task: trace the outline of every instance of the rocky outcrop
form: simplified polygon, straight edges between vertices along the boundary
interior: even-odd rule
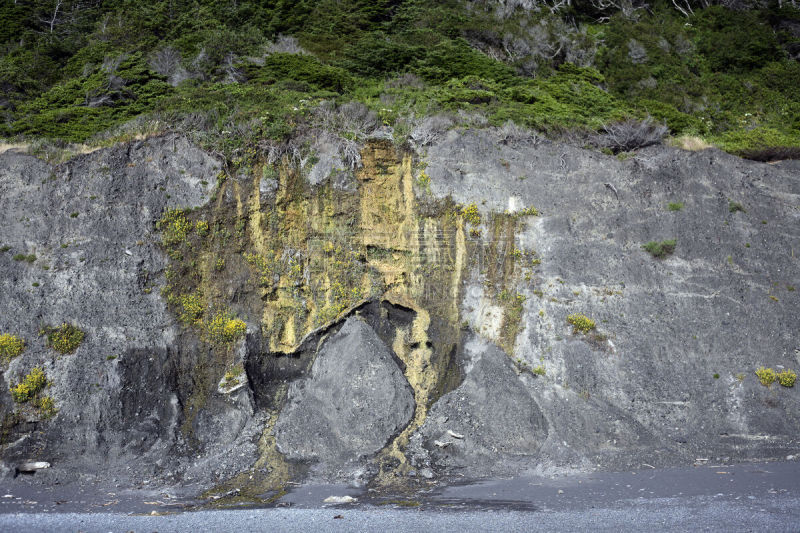
[[[200,206],[210,200],[221,163],[180,137],[161,137],[82,155],[60,166],[51,166],[31,156],[7,151],[0,159],[0,210],[3,228],[0,246],[9,247],[0,256],[0,330],[25,338],[25,351],[3,368],[2,411],[4,426],[1,457],[10,464],[44,457],[55,466],[36,475],[65,481],[105,470],[110,477],[132,484],[161,475],[174,480],[172,474],[194,478],[190,472],[197,465],[197,476],[207,480],[225,467],[225,456],[252,416],[252,403],[245,395],[208,402],[197,422],[214,466],[203,464],[206,455],[188,461],[180,450],[190,446],[184,430],[191,388],[200,387],[189,374],[204,360],[204,350],[185,338],[161,296],[167,262],[155,224],[167,208]],[[13,403],[8,391],[36,366],[44,370],[49,384],[45,394],[53,399],[57,412],[53,418],[30,405]],[[83,342],[72,353],[62,354],[49,346],[41,328],[69,323],[84,332]],[[14,260],[22,254],[33,260]]]
[[[764,164],[743,160],[713,149],[693,153],[664,147],[650,147],[625,160],[563,145],[530,142],[502,143],[485,131],[451,135],[430,149],[426,157],[432,192],[466,204],[473,202],[483,211],[518,211],[532,205],[542,212],[515,232],[514,246],[523,252],[536,251],[532,273],[514,287],[522,299],[520,328],[509,354],[531,368],[541,367],[545,374],[527,386],[548,422],[550,435],[535,466],[631,467],[643,464],[674,464],[710,456],[742,459],[776,457],[797,453],[800,400],[797,389],[762,385],[754,373],[761,366],[797,371],[800,366],[800,341],[792,321],[800,302],[796,288],[800,273],[800,177],[796,161]],[[464,312],[473,328],[495,335],[490,312],[479,313],[495,304],[480,284],[486,273],[485,262],[474,271],[464,299]],[[641,248],[646,242],[676,239],[675,253],[659,260]],[[595,319],[596,332],[577,335],[566,319],[575,312]]]
[[[512,475],[538,459],[538,453],[548,433],[546,421],[529,390],[520,378],[508,356],[497,347],[478,337],[473,337],[465,343],[466,375],[461,385],[438,400],[431,409],[412,446],[413,462],[420,469],[433,467],[440,471],[458,471],[473,476]]]
[[[303,169],[259,162],[228,176],[217,161],[180,137],[166,136],[100,150],[54,167],[29,156],[8,152],[0,156],[0,302],[0,332],[24,337],[26,349],[2,369],[2,473],[28,461],[51,463],[32,478],[46,481],[91,473],[129,484],[150,480],[216,486],[221,493],[247,494],[256,501],[296,478],[371,480],[376,484],[415,483],[422,478],[686,464],[700,458],[775,459],[800,451],[800,399],[797,388],[760,384],[755,369],[800,370],[800,351],[795,318],[800,310],[800,169],[795,162],[754,163],[713,150],[690,152],[654,146],[624,159],[524,137],[510,139],[490,130],[452,131],[418,155],[401,155],[386,141],[371,141],[362,152],[363,169],[307,179]],[[61,354],[47,344],[47,328],[69,322],[86,334],[74,351]],[[37,366],[51,384],[29,402],[15,402],[9,391]],[[674,252],[657,259],[641,247],[648,242],[675,239]]]

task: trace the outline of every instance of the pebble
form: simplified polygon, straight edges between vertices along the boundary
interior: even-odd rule
[[[349,503],[353,503],[357,501],[357,498],[347,495],[343,496],[330,496],[324,499],[322,503],[344,504]]]

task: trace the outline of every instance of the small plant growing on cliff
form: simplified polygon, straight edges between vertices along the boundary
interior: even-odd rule
[[[201,220],[196,223],[195,227],[197,232],[201,237],[205,237],[209,232],[209,225],[207,221]]]
[[[746,212],[746,211],[741,203],[732,201],[729,201],[729,212],[731,213],[735,213],[740,211],[742,212]]]
[[[8,333],[0,334],[0,363],[6,364],[19,355],[24,351],[24,340],[20,337]]]
[[[778,378],[778,374],[771,368],[759,367],[755,372],[760,381],[762,385],[766,386],[770,386]]]
[[[274,256],[268,258],[255,254],[244,254],[244,257],[247,262],[258,270],[259,274],[259,282],[260,286],[267,287],[272,284],[279,269],[278,262],[276,261]]]
[[[175,245],[185,241],[188,234],[192,229],[193,225],[185,216],[184,211],[179,209],[170,209],[165,212],[161,219],[157,222],[156,227],[162,234],[162,241],[165,246]]]
[[[584,334],[596,328],[596,324],[594,320],[582,314],[570,314],[567,318],[567,322],[573,326],[573,332],[575,333],[579,332]]]
[[[797,379],[797,375],[794,371],[787,369],[777,374],[777,378],[780,385],[786,387],[793,387]]]
[[[200,324],[206,307],[205,301],[199,292],[187,294],[181,296],[179,301],[181,307],[181,311],[178,317],[181,322],[186,326]]]
[[[51,397],[45,396],[43,397],[39,397],[34,399],[32,403],[39,411],[42,418],[50,418],[55,415],[57,411],[54,400]]]
[[[84,339],[86,333],[81,330],[72,324],[65,323],[56,328],[45,328],[39,333],[47,335],[47,345],[62,354],[72,354],[78,348]]]
[[[536,365],[532,370],[533,374],[534,374],[538,376],[543,376],[546,374],[546,370],[544,366],[542,365]]]
[[[462,208],[461,212],[462,216],[466,222],[472,225],[476,226],[481,224],[481,215],[475,203],[472,203]]]
[[[682,202],[669,202],[667,208],[668,210],[674,212],[680,211],[684,208],[684,203]]]
[[[215,342],[225,343],[229,343],[234,341],[246,333],[246,323],[240,319],[234,317],[229,313],[224,311],[215,315],[208,324],[207,328],[207,332],[210,339]]]
[[[516,212],[516,215],[520,217],[527,216],[533,216],[537,217],[540,216],[540,212],[533,206],[529,206]]]
[[[229,390],[241,383],[241,378],[244,374],[244,370],[242,366],[238,365],[237,366],[227,371],[226,372],[221,383],[221,387],[226,390]]]
[[[35,367],[17,385],[11,387],[10,390],[13,400],[17,403],[25,403],[36,398],[40,392],[46,387],[48,383],[44,371],[39,367]]]
[[[418,176],[416,180],[417,186],[422,190],[430,194],[430,178],[428,174],[423,170]]]
[[[659,242],[655,241],[651,241],[643,245],[642,248],[656,258],[662,258],[673,253],[676,246],[676,239],[670,239]]]
[[[31,263],[35,262],[37,258],[36,255],[32,254],[27,255],[23,254],[17,254],[13,256],[13,260],[18,261],[27,261],[25,262]]]

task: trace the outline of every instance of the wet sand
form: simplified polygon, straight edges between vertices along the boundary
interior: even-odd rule
[[[109,492],[93,485],[40,488],[24,476],[0,485],[0,531],[119,531],[246,530],[297,531],[323,529],[329,531],[417,530],[421,528],[472,531],[491,529],[509,531],[554,530],[564,531],[589,527],[598,530],[800,531],[800,461],[727,465],[712,464],[668,469],[647,469],[634,472],[578,474],[560,477],[526,477],[442,486],[410,496],[390,496],[341,485],[308,485],[296,487],[269,507],[228,510],[198,510],[207,502],[191,499],[191,489],[176,491],[145,489]],[[353,504],[325,504],[324,498],[348,495],[358,500]]]

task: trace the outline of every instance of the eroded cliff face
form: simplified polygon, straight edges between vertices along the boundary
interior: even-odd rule
[[[126,485],[152,480],[196,485],[224,501],[265,501],[279,494],[288,481],[310,478],[406,487],[456,474],[474,477],[540,471],[680,464],[702,457],[773,458],[797,451],[799,400],[794,388],[761,385],[753,373],[759,366],[799,369],[797,327],[799,269],[794,250],[800,250],[800,183],[797,166],[748,163],[715,151],[691,153],[656,147],[627,161],[560,145],[499,141],[487,131],[452,133],[419,155],[397,153],[388,141],[371,140],[362,152],[362,169],[335,169],[313,186],[306,176],[320,172],[285,161],[231,170],[177,136],[160,137],[83,155],[55,168],[21,153],[0,155],[0,212],[3,217],[0,260],[1,330],[25,339],[25,350],[4,365],[2,458],[10,474],[19,461],[38,458],[54,464],[35,478],[46,482],[102,473]],[[72,353],[59,353],[39,330],[68,322],[86,333]],[[50,384],[22,403],[9,392],[37,366]],[[677,238],[674,255],[656,260],[640,248],[645,241]],[[575,313],[593,318],[596,328],[580,334],[566,320]],[[667,202],[683,202],[681,211],[667,211]]]

